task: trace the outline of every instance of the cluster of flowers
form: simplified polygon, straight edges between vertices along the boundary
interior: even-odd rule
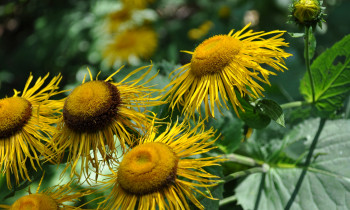
[[[285,31],[257,32],[247,31],[248,25],[241,30],[227,35],[217,35],[206,40],[198,46],[192,54],[192,61],[179,68],[172,81],[165,89],[170,88],[163,96],[160,90],[146,84],[157,76],[144,81],[153,66],[141,67],[131,72],[118,83],[112,79],[122,68],[103,80],[94,79],[89,71],[90,81],[85,82],[85,78],[80,86],[76,87],[66,98],[55,100],[50,99],[65,91],[59,91],[60,75],[56,76],[44,87],[44,83],[48,76],[41,78],[31,87],[32,76],[30,76],[22,92],[15,91],[14,97],[0,99],[0,166],[7,179],[8,187],[11,188],[11,177],[15,178],[17,184],[23,179],[30,180],[28,166],[36,170],[44,161],[58,164],[67,163],[63,173],[69,172],[71,178],[97,181],[97,177],[103,166],[108,166],[110,172],[101,184],[113,190],[100,204],[100,208],[113,209],[157,209],[189,209],[188,199],[200,209],[204,208],[196,197],[197,194],[213,199],[209,189],[218,183],[218,177],[205,171],[204,167],[217,165],[224,160],[219,157],[203,157],[197,156],[215,148],[214,144],[216,140],[214,129],[206,129],[201,119],[191,128],[189,121],[199,111],[203,102],[205,109],[205,117],[214,117],[214,107],[220,111],[231,103],[235,111],[242,108],[238,98],[247,95],[254,98],[261,97],[263,89],[257,81],[269,84],[268,76],[275,73],[266,69],[262,65],[269,66],[278,71],[285,69],[284,59],[292,55],[279,48],[288,45],[281,37]],[[63,207],[65,202],[93,192],[89,190],[74,192],[66,185],[48,191],[38,192],[17,200],[12,206],[33,205],[44,203],[49,206]],[[164,132],[159,133],[157,127],[163,122],[146,108],[160,105],[168,102],[170,109],[183,107],[182,112],[186,117],[182,123],[174,122],[168,124]],[[145,70],[141,77],[129,81],[129,78]],[[96,175],[95,179],[90,177],[93,171]],[[266,34],[273,36],[265,39]]]
[[[122,0],[122,8],[116,11],[109,13],[107,17],[107,33],[112,37],[111,39],[104,48],[103,52],[103,56],[106,60],[109,67],[123,62],[127,62],[133,64],[137,64],[140,59],[149,59],[154,53],[157,47],[158,43],[157,33],[156,33],[151,24],[153,20],[151,11],[147,12],[148,3],[154,2],[151,0],[142,1],[138,0],[127,1],[129,0]],[[142,13],[145,16],[152,16],[149,18],[138,20],[137,15]]]

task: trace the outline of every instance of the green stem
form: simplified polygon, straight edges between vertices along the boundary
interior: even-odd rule
[[[311,72],[310,66],[309,49],[309,39],[310,27],[305,27],[305,44],[304,54],[306,66],[310,81],[311,88],[312,94],[312,103],[316,102],[315,101],[315,91],[313,78]]]
[[[237,196],[236,198],[234,194],[233,196],[228,197],[223,199],[219,201],[219,206],[223,206],[232,202],[236,201],[237,200]]]
[[[255,173],[265,173],[269,170],[269,166],[266,164],[261,165],[263,166],[251,168],[243,171],[240,171],[232,173],[226,176],[219,181],[217,185],[213,186],[210,190],[212,192],[213,192],[219,187],[223,184],[224,184],[233,180],[240,177]]]
[[[259,162],[258,162],[252,158],[236,154],[227,154],[229,155],[225,155],[222,157],[228,160],[226,161],[233,162],[234,162],[249,166],[260,166],[264,164]]]
[[[251,174],[256,173],[266,173],[268,171],[269,167],[267,164],[265,164],[261,167],[256,167],[248,169],[243,171],[239,171],[228,175],[226,176],[222,179],[222,183],[226,183],[231,181],[237,178]]]
[[[302,171],[297,182],[294,190],[284,210],[289,210],[291,207],[301,187],[303,181],[305,177],[312,159],[313,153],[316,147],[317,143],[322,131],[324,126],[326,122],[326,120],[325,118],[321,118],[316,134],[309,149],[308,154],[305,161],[303,170]]]
[[[280,105],[282,109],[285,109],[298,107],[303,106],[308,104],[308,102],[304,101],[295,101],[291,102]]]

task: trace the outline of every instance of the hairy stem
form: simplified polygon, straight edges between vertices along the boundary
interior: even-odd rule
[[[309,35],[310,31],[310,27],[305,27],[305,33],[304,54],[306,66],[310,81],[310,83],[312,94],[312,103],[316,102],[315,101],[315,90],[313,78],[311,72],[310,65],[309,48],[309,40],[310,36]]]

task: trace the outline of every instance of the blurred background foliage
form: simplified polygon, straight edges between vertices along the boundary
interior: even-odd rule
[[[51,0],[45,1],[31,0],[1,1],[0,8],[0,96],[12,95],[12,88],[21,89],[31,71],[35,77],[43,76],[48,72],[53,75],[63,73],[63,80],[62,87],[80,81],[82,74],[81,70],[85,71],[87,66],[96,72],[101,71],[108,74],[120,67],[125,61],[113,66],[103,65],[103,50],[106,39],[106,21],[109,13],[120,10],[122,3],[114,0],[65,0],[59,1]],[[161,74],[167,75],[175,64],[183,64],[189,62],[190,56],[179,51],[184,50],[193,51],[196,46],[206,38],[218,34],[226,34],[232,29],[240,30],[247,22],[252,22],[252,29],[268,31],[277,29],[292,32],[302,32],[296,25],[286,24],[289,11],[290,0],[205,0],[199,1],[187,0],[158,0],[146,7],[147,12],[140,13],[144,19],[152,19],[152,26],[158,34],[158,46],[155,53],[150,58],[134,64],[138,65],[149,64],[151,59],[154,64],[158,64]],[[280,102],[301,98],[298,89],[303,70],[302,39],[294,39],[285,34],[285,39],[291,44],[287,51],[295,55],[287,60],[289,71],[272,78],[273,84],[267,93]],[[350,7],[350,2],[343,0],[328,0],[323,2],[326,7],[327,21],[322,28],[316,30],[317,45],[315,57],[350,32],[350,17],[347,13]],[[193,29],[199,29],[199,34]],[[204,31],[200,34],[201,26]],[[127,68],[134,68],[127,64]]]
[[[208,37],[218,34],[226,34],[232,29],[239,30],[248,23],[252,23],[251,29],[257,31],[283,30],[300,33],[304,31],[293,24],[287,24],[291,0],[155,0],[143,8],[135,9],[130,18],[126,15],[121,17],[129,20],[122,26],[126,29],[118,30],[123,27],[119,24],[116,30],[110,27],[108,21],[113,20],[109,14],[123,9],[123,2],[114,0],[1,0],[0,5],[0,97],[12,96],[12,89],[22,90],[30,73],[36,77],[43,76],[49,72],[52,76],[60,73],[64,76],[60,87],[67,89],[73,88],[82,81],[88,67],[95,75],[101,70],[101,78],[112,73],[125,64],[125,68],[117,78],[121,78],[136,67],[153,63],[155,67],[153,73],[159,70],[159,74],[152,83],[159,84],[158,88],[163,88],[169,81],[168,75],[174,69],[190,61],[190,55],[180,52],[182,50],[193,51],[198,44]],[[302,99],[299,89],[300,81],[305,71],[303,52],[303,38],[296,39],[285,33],[284,37],[290,46],[286,51],[293,54],[286,62],[289,70],[271,78],[271,86],[264,85],[266,97],[281,103]],[[147,26],[156,32],[156,46],[153,54],[148,56],[130,57],[125,60],[116,59],[111,61],[106,58],[106,46],[113,41],[115,35],[122,34],[130,25],[139,26]],[[326,8],[326,22],[322,28],[317,28],[315,34],[317,41],[317,45],[314,58],[345,36],[350,33],[350,15],[347,14],[350,9],[350,1],[344,0],[325,0],[323,4]],[[235,118],[231,113],[226,113],[225,117],[220,117],[215,121],[209,121],[209,125],[215,126],[222,135],[222,141],[219,146],[219,150],[225,153],[230,153],[236,150],[244,134],[243,123]],[[49,186],[52,179],[55,184],[58,173],[56,166],[45,166],[46,178],[42,187]],[[217,173],[225,175],[226,171],[238,170],[236,165],[227,164]],[[138,43],[144,43],[142,50],[152,50],[148,38],[142,37]],[[224,197],[233,193],[235,182],[230,182],[225,188]],[[285,117],[293,121],[292,114],[287,112]],[[5,183],[0,183],[2,189],[7,190]],[[13,199],[6,199],[5,203],[12,203]],[[10,192],[2,193],[2,198]],[[279,129],[272,127],[276,131],[282,133]],[[222,207],[230,209],[232,205]],[[233,127],[226,127],[229,122]],[[96,207],[91,204],[90,208]]]

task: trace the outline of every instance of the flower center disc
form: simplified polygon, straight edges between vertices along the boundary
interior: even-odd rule
[[[239,52],[241,48],[241,42],[233,37],[226,35],[217,35],[206,40],[199,45],[195,50],[192,57],[191,62],[191,73],[198,77],[210,74],[218,73],[222,71],[225,67],[231,63],[234,58]]]
[[[118,108],[121,102],[120,95],[118,89],[113,85],[107,82],[101,81],[90,81],[79,86],[73,90],[66,100],[63,111],[63,115],[64,121],[69,128],[76,131],[81,132],[93,132],[101,129],[108,125],[117,114]]]
[[[32,106],[30,102],[23,98],[19,97],[13,97],[9,98],[5,98],[0,100],[0,138],[5,138],[10,136],[21,129],[27,122],[30,118],[32,114]]]
[[[53,200],[50,196],[42,194],[30,194],[19,199],[11,206],[10,210],[58,210],[58,208],[57,204],[54,199]]]
[[[142,195],[154,192],[165,187],[170,183],[175,180],[177,165],[178,160],[171,148],[165,144],[152,142],[153,143],[146,143],[135,147],[125,155],[118,169],[118,182],[125,191],[132,194]]]

